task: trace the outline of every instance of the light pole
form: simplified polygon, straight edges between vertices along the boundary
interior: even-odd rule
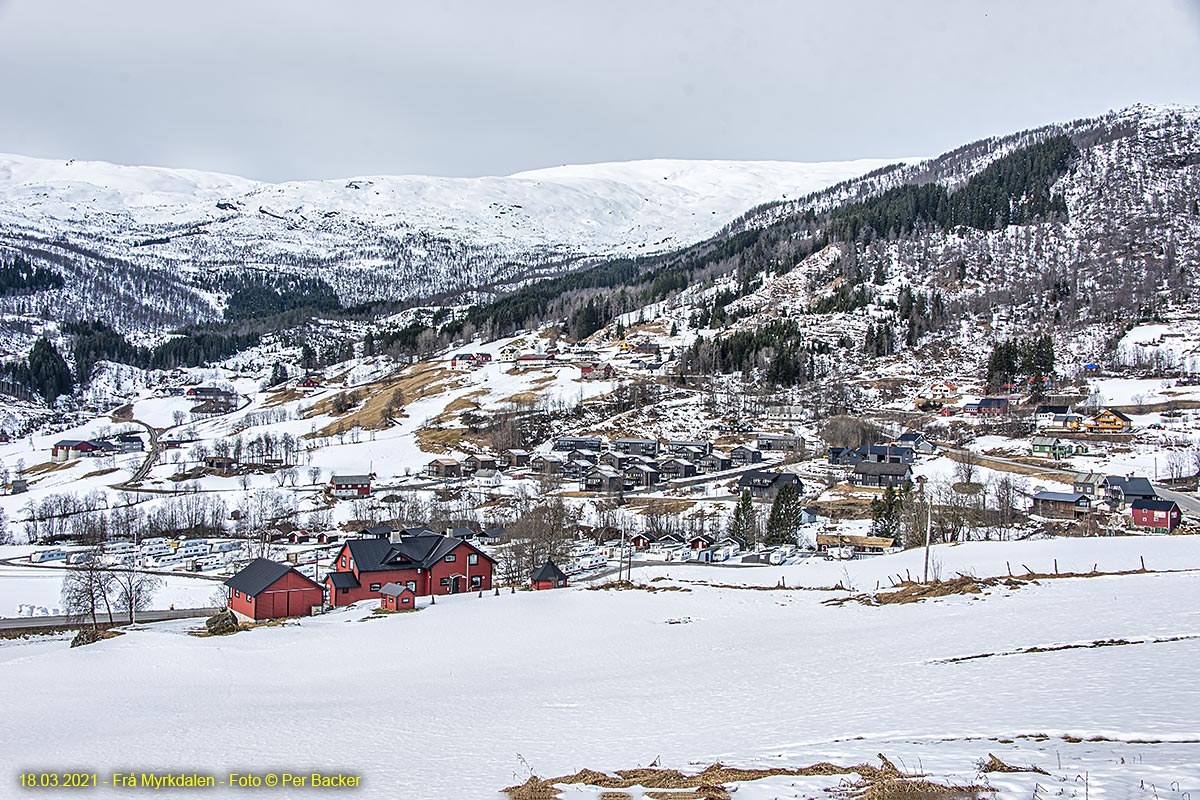
[[[920,488],[920,493],[926,506],[925,541],[923,583],[928,585],[929,579],[930,543],[931,536],[932,504],[925,495],[925,476],[918,476],[916,479]]]

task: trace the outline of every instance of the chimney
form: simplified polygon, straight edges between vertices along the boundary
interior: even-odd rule
[[[402,535],[402,531],[398,530],[392,530],[389,536],[389,541],[392,543],[400,543]]]

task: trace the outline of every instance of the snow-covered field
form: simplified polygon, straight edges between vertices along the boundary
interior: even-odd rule
[[[844,564],[755,569],[720,567],[661,568],[688,591],[560,591],[446,598],[420,612],[364,621],[361,607],[223,639],[187,637],[188,622],[155,624],[81,650],[53,640],[0,647],[0,695],[14,732],[0,756],[4,769],[84,768],[189,771],[341,770],[365,776],[357,797],[486,798],[530,775],[564,775],[585,767],[609,771],[651,764],[696,770],[715,760],[742,766],[803,766],[823,759],[853,765],[883,754],[905,768],[965,784],[979,780],[975,762],[994,752],[1010,764],[1036,764],[1052,774],[992,775],[999,797],[1185,797],[1200,790],[1200,691],[1191,676],[1200,648],[1197,636],[1200,623],[1190,598],[1200,589],[1196,572],[1069,579],[915,604],[877,607],[823,605],[836,591],[755,591],[678,582],[680,578],[726,583],[827,582],[843,571],[859,587],[910,565],[917,553]],[[1144,554],[1149,568],[1200,570],[1200,540],[1172,538],[974,544],[936,549],[944,570],[1002,573],[1005,560],[1042,569],[1058,556],[1061,568],[1130,568]],[[837,780],[776,778],[739,788],[738,798],[815,797]],[[1125,639],[1128,645],[1018,653],[1021,649]],[[225,790],[221,797],[261,797],[262,790]],[[597,799],[599,790],[575,789],[562,797]],[[1067,742],[1062,736],[1117,740]]]

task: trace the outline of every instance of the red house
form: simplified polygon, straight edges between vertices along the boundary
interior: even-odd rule
[[[396,583],[407,587],[417,596],[491,590],[494,560],[467,540],[434,533],[421,533],[414,535],[401,535],[396,542],[388,538],[367,538],[346,540],[334,560],[334,570],[326,575],[331,605],[340,606],[378,597],[386,583]]]
[[[287,617],[309,615],[313,607],[321,607],[324,602],[324,591],[321,585],[303,575],[292,567],[259,557],[224,583],[228,587],[227,607],[240,618],[250,622]]]
[[[536,590],[542,590],[566,587],[568,582],[567,576],[549,558],[544,564],[533,571],[531,575],[531,589]]]
[[[644,533],[638,533],[631,538],[631,545],[637,550],[645,550],[655,543],[656,539],[648,534]]]
[[[329,484],[330,492],[334,497],[343,498],[352,498],[365,497],[371,495],[371,475],[332,475]]]
[[[400,611],[411,610],[416,607],[416,596],[412,590],[404,585],[393,583],[388,583],[380,590],[381,601],[380,608],[391,611]]]
[[[1150,528],[1169,533],[1173,532],[1181,522],[1181,513],[1177,504],[1172,500],[1156,499],[1140,499],[1134,500],[1131,506],[1132,519],[1135,526]]]

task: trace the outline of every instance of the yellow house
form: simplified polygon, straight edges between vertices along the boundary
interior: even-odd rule
[[[1088,432],[1102,434],[1119,434],[1128,433],[1132,427],[1132,420],[1121,412],[1106,408],[1102,410],[1084,422],[1084,427]]]

